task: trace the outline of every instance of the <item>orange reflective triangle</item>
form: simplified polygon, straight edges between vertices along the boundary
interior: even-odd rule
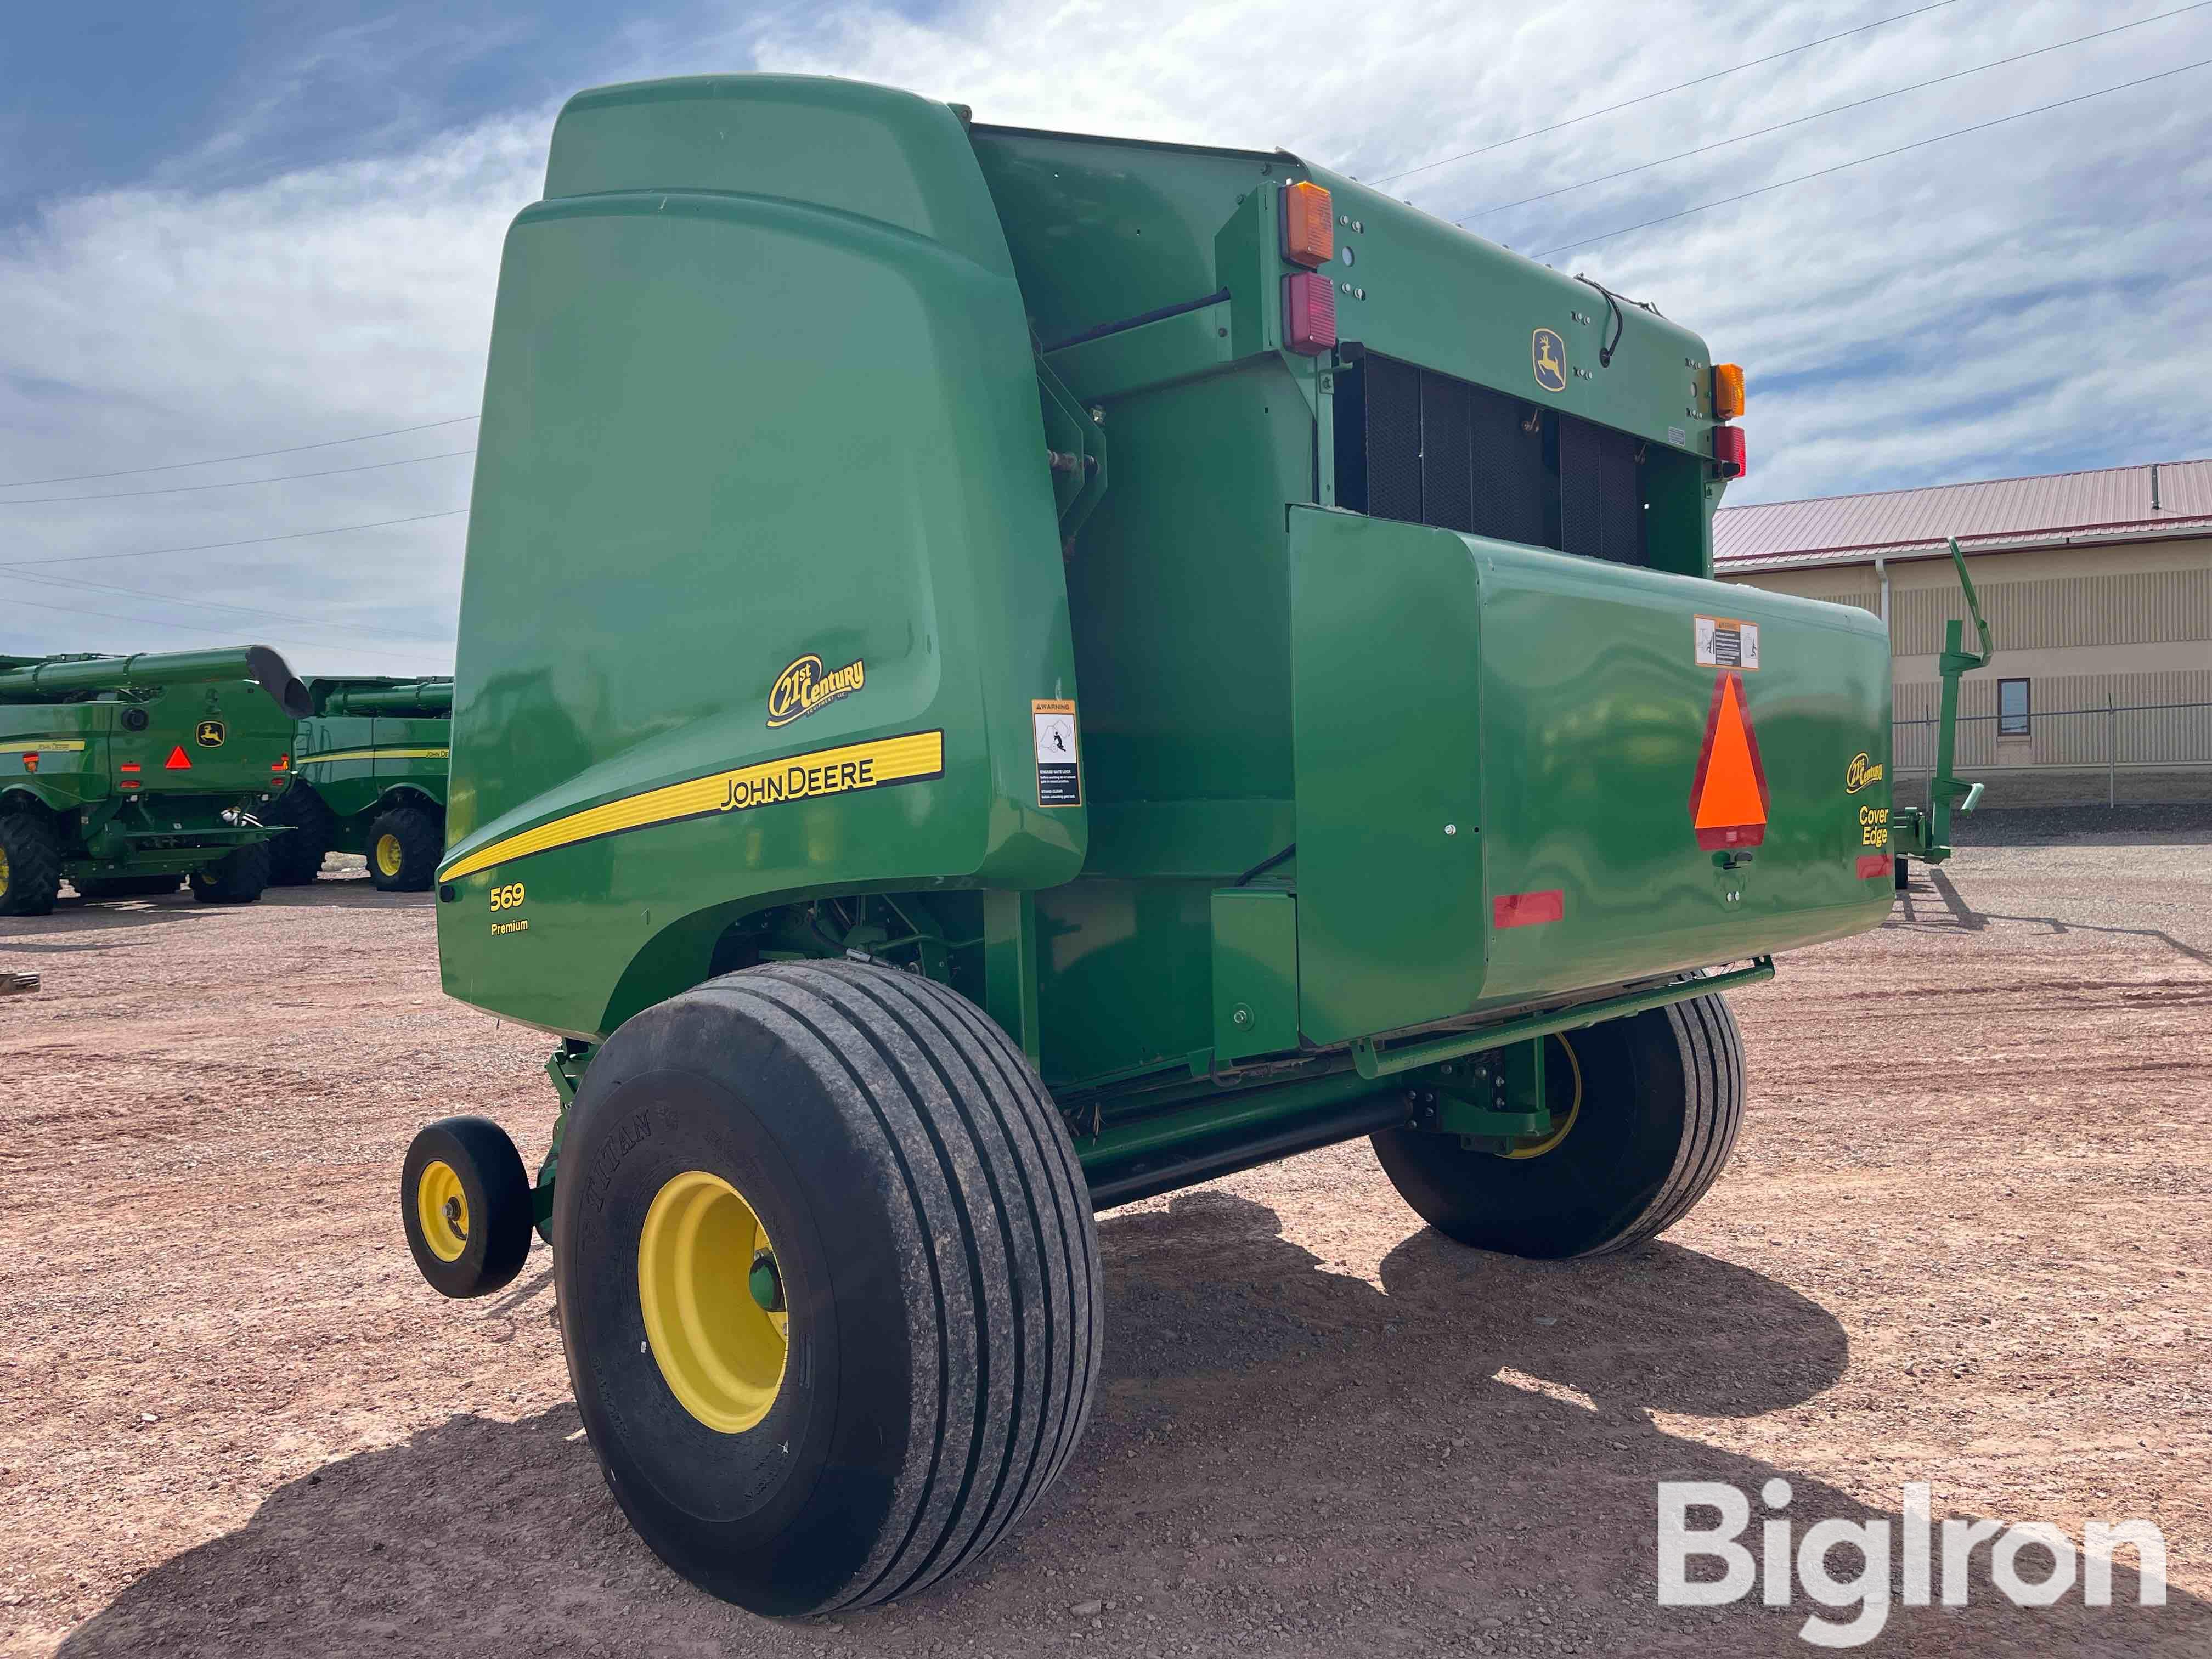
[[[1757,742],[1744,702],[1741,677],[1732,672],[1718,676],[1706,723],[1690,801],[1692,824],[1701,848],[1716,848],[1759,844],[1767,819],[1768,793]]]
[[[165,769],[173,770],[191,769],[191,763],[183,746],[179,744],[173,748],[165,764]]]

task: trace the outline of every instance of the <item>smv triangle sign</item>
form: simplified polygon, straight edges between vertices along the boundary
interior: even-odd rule
[[[1717,676],[1688,804],[1698,847],[1711,850],[1760,845],[1768,817],[1769,795],[1757,741],[1745,705],[1742,678],[1735,673]]]

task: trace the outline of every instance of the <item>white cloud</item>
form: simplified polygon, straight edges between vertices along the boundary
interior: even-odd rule
[[[2212,166],[2212,70],[2203,69],[1552,257],[1662,306],[1750,370],[1753,474],[1735,501],[2203,453],[2211,370],[2200,320],[2212,311],[2203,199]],[[0,247],[0,416],[10,434],[9,478],[270,447],[473,411],[477,404],[501,231],[539,186],[550,111],[528,110],[405,152],[216,191],[168,186],[60,201]],[[1844,16],[1817,4],[1559,4],[1538,14],[1444,3],[1378,4],[1328,17],[1279,5],[1067,3],[1046,9],[990,0],[915,20],[876,6],[733,18],[719,29],[641,17],[595,79],[758,66],[881,80],[974,106],[981,120],[1292,150],[1372,179],[1906,9],[1911,0],[1870,0]],[[2045,3],[2006,8],[1957,3],[1389,185],[1434,212],[1459,216],[2121,21],[2102,5]],[[2207,12],[2157,23],[1474,222],[1483,234],[1538,250],[2212,55]],[[434,667],[448,657],[363,631],[442,635],[458,593],[459,519],[210,555],[55,568],[66,574],[300,615],[309,621],[237,630],[315,641],[295,652],[312,665]],[[249,489],[0,510],[0,559],[211,541],[425,512],[465,500],[465,460]],[[215,637],[17,610],[15,600],[157,615],[121,598],[0,580],[0,647],[178,645]],[[293,471],[451,448],[459,428],[231,468],[9,492],[0,500]]]

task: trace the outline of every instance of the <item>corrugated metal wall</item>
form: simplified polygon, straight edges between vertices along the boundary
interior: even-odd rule
[[[2212,640],[2212,569],[2103,574],[2067,578],[1977,583],[1984,609],[2001,649],[2019,650]],[[1932,654],[1942,650],[1945,621],[1967,618],[1963,597],[1954,585],[1937,588],[1893,588],[1891,624],[1893,653],[1899,656]]]

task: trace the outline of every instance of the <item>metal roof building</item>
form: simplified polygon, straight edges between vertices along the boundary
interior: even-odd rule
[[[1721,508],[1713,526],[1717,576],[1862,607],[1889,623],[1893,667],[1893,769],[1901,780],[1929,770],[1943,623],[1965,614],[1944,538],[1958,538],[1991,623],[1998,654],[1990,668],[1964,682],[1961,765],[1990,784],[1988,804],[2212,799],[2212,460],[2193,460]]]

